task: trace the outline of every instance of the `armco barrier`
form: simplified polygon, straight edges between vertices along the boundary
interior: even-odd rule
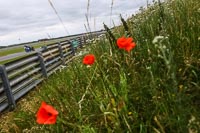
[[[44,49],[39,52],[34,52],[27,55],[19,59],[15,60],[3,65],[0,65],[0,112],[2,112],[6,109],[13,110],[16,106],[16,101],[23,96],[32,89],[34,88],[45,79],[49,77],[54,71],[58,70],[61,66],[66,64],[75,54],[76,49],[81,48],[83,44],[85,44],[87,37],[83,35],[82,35],[63,42],[55,43],[49,45]],[[78,43],[78,45],[74,46],[73,46],[71,41],[75,39]],[[95,35],[98,35],[103,33],[101,32],[99,33],[95,33]]]

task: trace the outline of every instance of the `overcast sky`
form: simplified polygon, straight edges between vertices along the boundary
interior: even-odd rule
[[[86,32],[84,24],[87,25],[86,17],[88,0],[51,0],[63,23],[62,24],[55,12],[48,1],[49,0],[0,0],[0,46],[4,46],[31,41],[34,41],[39,39],[53,37],[51,38],[76,34]],[[103,23],[107,24],[109,27],[113,27],[110,23],[110,16],[117,26],[120,22],[119,17],[120,13],[125,18],[130,16],[137,11],[142,6],[146,6],[148,0],[114,0],[112,13],[111,17],[111,6],[112,0],[90,0],[89,13],[89,21],[90,27],[92,31],[97,30],[103,29]]]

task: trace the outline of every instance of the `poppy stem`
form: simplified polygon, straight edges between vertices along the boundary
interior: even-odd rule
[[[85,97],[88,92],[90,86],[92,81],[95,76],[96,68],[97,70],[97,64],[96,66],[93,73],[90,81],[85,91],[85,92],[82,96],[79,102],[78,101],[79,109],[79,113],[81,117],[81,113],[82,105],[81,105],[84,100]]]

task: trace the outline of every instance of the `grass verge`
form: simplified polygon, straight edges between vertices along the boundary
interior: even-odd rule
[[[82,56],[79,56],[69,63],[67,68],[61,72],[57,72],[26,97],[19,102],[16,110],[1,117],[1,132],[88,132],[138,132],[143,133],[154,132],[171,133],[198,132],[200,128],[200,78],[200,56],[199,52],[200,48],[199,37],[200,33],[199,20],[200,8],[198,0],[179,0],[177,1],[169,1],[160,5],[156,3],[146,9],[141,9],[141,13],[133,16],[125,22],[121,16],[122,25],[111,31],[105,26],[107,33],[107,39],[96,40],[96,42],[85,49],[84,53],[93,53],[96,58],[95,64],[89,67],[82,64]],[[35,115],[42,101],[45,101],[58,110],[59,114],[56,124],[52,125],[37,125]],[[128,36],[133,37],[137,45],[130,53],[118,48],[115,40],[122,36]]]

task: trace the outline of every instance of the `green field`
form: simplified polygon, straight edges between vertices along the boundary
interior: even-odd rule
[[[3,56],[7,56],[7,55],[16,53],[20,52],[24,52],[24,45],[20,45],[18,46],[10,47],[2,49],[0,49],[0,57]],[[29,43],[25,44],[28,46],[32,46],[36,49],[41,47],[42,46],[47,46],[45,45],[51,44],[53,43],[67,40],[67,38],[60,38],[62,39],[57,39],[46,41],[39,42]],[[18,57],[2,61],[0,61],[0,64],[4,64],[10,62],[21,58],[25,56],[21,56],[19,57]]]
[[[83,49],[83,53],[87,53],[94,54],[96,59],[94,64],[88,67],[81,62],[85,54],[78,56],[71,62],[61,72],[57,72],[47,79],[27,96],[17,103],[17,108],[12,112],[2,115],[0,123],[0,132],[4,133],[11,132],[29,132],[33,133],[38,132],[62,133],[67,132],[96,133],[121,133],[125,132],[130,133],[195,133],[200,132],[200,49],[200,5],[199,0],[170,0],[166,3],[160,4],[156,2],[151,6],[146,9],[141,8],[139,13],[126,20],[121,17],[122,25],[109,30],[105,24],[106,34],[106,38],[102,39],[98,39]],[[36,115],[42,101],[52,106],[59,112],[56,123],[52,125],[41,125],[36,122]],[[137,46],[129,52],[119,48],[115,42],[122,36],[132,37]]]
[[[15,46],[2,49],[0,49],[0,57],[3,56],[5,56],[11,54],[20,52],[24,52],[24,47],[25,43],[24,45],[20,45],[19,43],[19,46]],[[66,38],[60,38],[62,39],[57,39],[46,41],[36,42],[32,43],[28,43],[25,45],[30,46],[32,46],[36,49],[41,47],[42,46],[47,45],[53,43],[63,41],[68,39]]]

